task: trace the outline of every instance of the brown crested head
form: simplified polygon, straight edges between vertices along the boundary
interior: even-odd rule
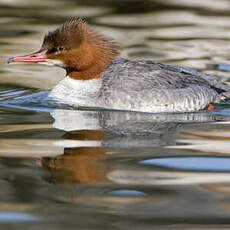
[[[61,26],[54,31],[48,33],[45,37],[42,45],[41,50],[47,50],[46,55],[48,59],[57,60],[57,64],[60,62],[62,66],[66,69],[68,75],[75,79],[80,79],[85,80],[100,77],[102,73],[106,67],[119,53],[117,44],[110,39],[98,33],[91,28],[86,22],[79,18],[70,18]]]
[[[9,62],[28,62],[37,63],[44,62],[46,63],[60,66],[66,69],[68,76],[75,79],[83,80],[87,80],[101,77],[102,73],[107,66],[119,53],[117,44],[112,40],[100,34],[92,29],[86,22],[79,18],[74,17],[69,19],[62,25],[55,30],[47,34],[44,39],[43,43],[39,52],[24,56],[17,57],[9,59]]]

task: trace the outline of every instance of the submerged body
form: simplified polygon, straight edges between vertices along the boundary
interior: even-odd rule
[[[218,102],[222,99],[225,99],[230,87],[214,76],[189,69],[173,66],[165,65],[151,61],[132,61],[120,58],[114,60],[103,72],[102,78],[85,81],[83,80],[74,80],[68,77],[62,80],[51,92],[49,96],[62,103],[74,106],[93,107],[99,107],[111,109],[127,110],[147,112],[182,112],[195,111],[206,108],[211,103]]]
[[[56,65],[66,69],[67,77],[58,84],[50,93],[50,97],[61,103],[83,107],[100,107],[110,109],[126,110],[146,112],[184,112],[195,111],[206,108],[210,103],[215,103],[230,96],[230,87],[214,76],[191,69],[161,64],[153,61],[133,61],[117,57],[119,53],[117,49],[117,45],[112,41],[94,31],[84,22],[81,19],[73,18],[64,23],[61,27],[45,36],[41,49],[36,53],[30,55],[12,58],[8,62],[31,62],[35,63],[40,62]]]

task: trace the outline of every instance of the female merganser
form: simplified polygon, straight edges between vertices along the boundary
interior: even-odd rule
[[[111,40],[91,29],[86,22],[78,18],[70,18],[63,25],[45,36],[41,49],[37,52],[29,55],[10,58],[8,62],[18,62],[41,63],[59,66],[65,69],[67,73],[67,77],[63,79],[60,83],[53,88],[49,96],[59,102],[75,106],[92,107],[101,107],[111,109],[127,110],[147,112],[181,112],[196,111],[204,108],[210,104],[229,97],[230,87],[214,76],[197,71],[192,69],[161,64],[153,61],[133,61],[117,57],[119,53],[117,44]]]

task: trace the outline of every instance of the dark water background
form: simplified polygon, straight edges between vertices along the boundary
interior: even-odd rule
[[[86,0],[82,1],[72,0],[63,1],[59,0],[0,0],[0,225],[0,229],[192,229],[230,229],[230,100],[215,106],[215,110],[211,112],[204,111],[197,113],[173,114],[150,114],[116,111],[80,110],[53,106],[43,101],[49,89],[64,77],[64,71],[55,67],[22,64],[6,65],[7,57],[29,53],[37,50],[40,46],[44,34],[64,22],[68,16],[83,16],[97,30],[115,39],[121,44],[122,56],[134,59],[151,59],[166,63],[193,67],[219,76],[228,81],[230,76],[230,1],[226,0],[149,0],[145,1],[133,0]]]

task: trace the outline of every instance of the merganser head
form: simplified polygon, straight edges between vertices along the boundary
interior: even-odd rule
[[[37,52],[24,56],[20,56],[8,59],[8,62],[42,63],[52,65],[56,65],[66,69],[67,75],[75,79],[83,80],[87,80],[101,77],[102,73],[107,66],[119,53],[117,44],[111,40],[91,29],[88,24],[81,19],[77,18],[70,18],[61,26],[54,31],[50,32],[45,36],[41,49]]]

